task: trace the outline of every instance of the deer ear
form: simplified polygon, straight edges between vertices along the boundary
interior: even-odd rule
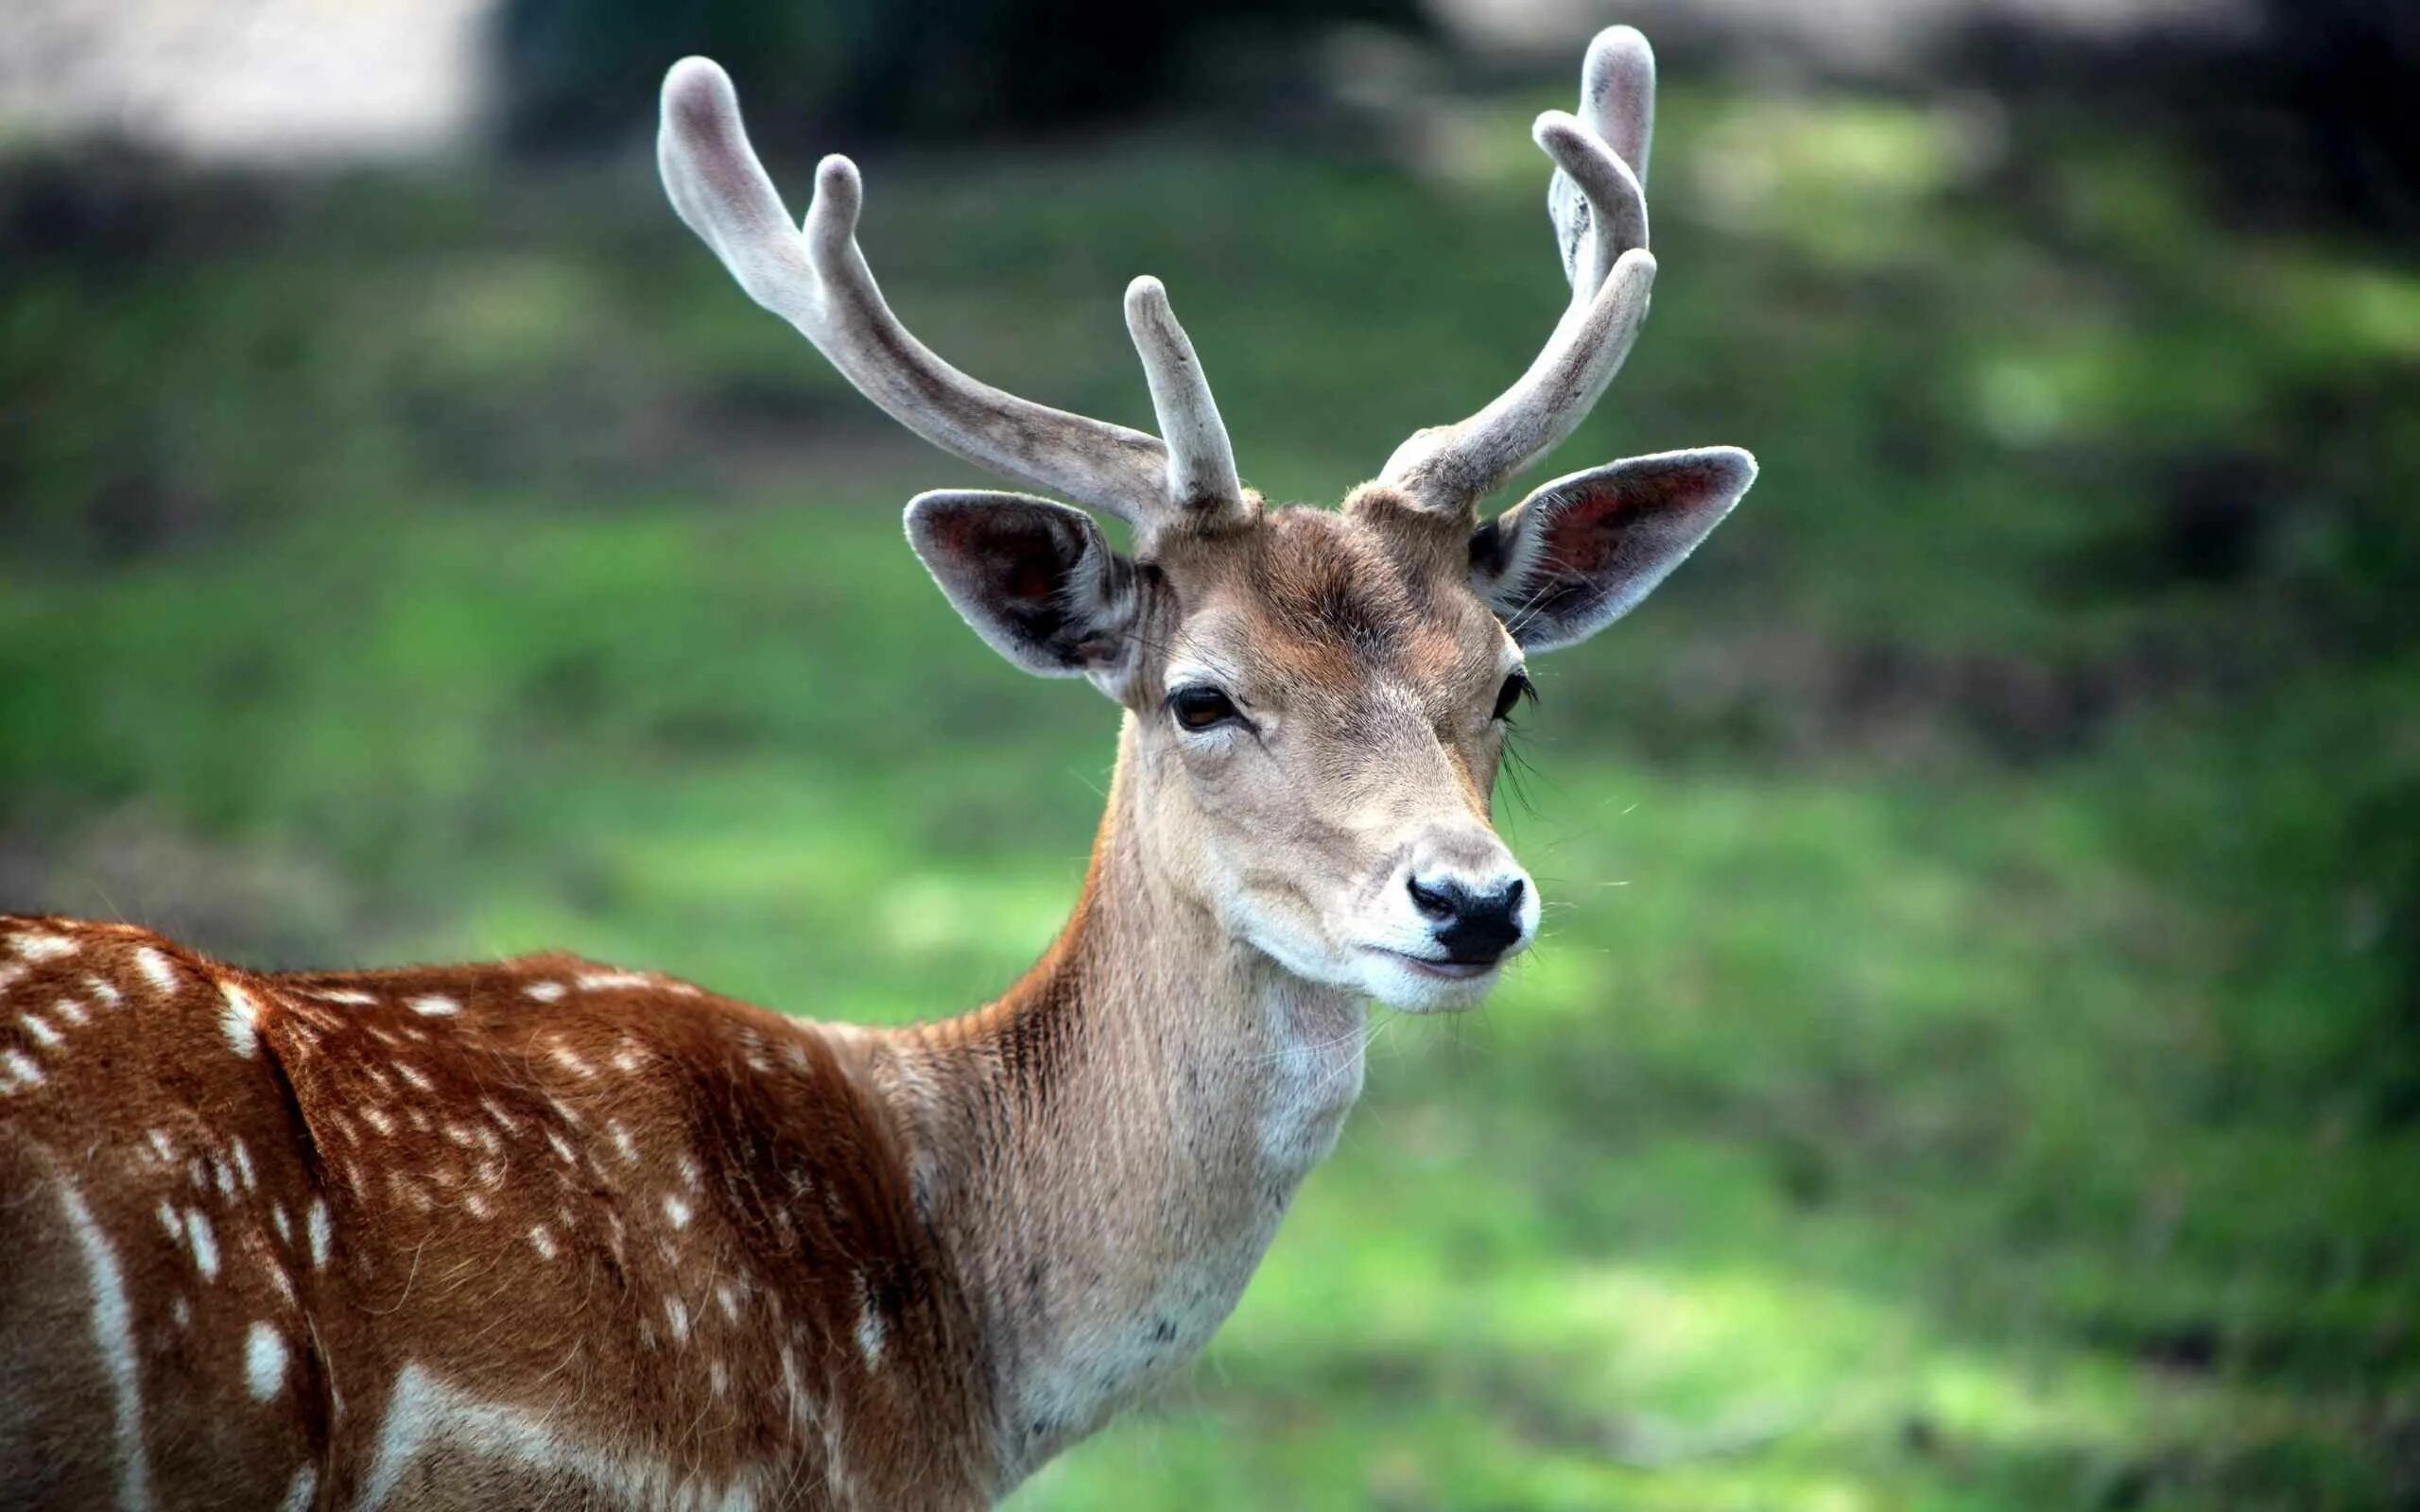
[[[1470,586],[1498,614],[1520,645],[1534,652],[1552,649],[1586,639],[1630,610],[1680,563],[1744,495],[1757,472],[1754,457],[1737,448],[1720,447],[1633,457],[1552,481],[1476,531],[1470,545]]]
[[[1125,663],[1139,600],[1133,564],[1112,549],[1091,517],[1078,509],[1038,497],[984,490],[939,490],[916,496],[905,513],[909,543],[962,617],[988,644],[1023,670],[1047,676],[1111,677]]]

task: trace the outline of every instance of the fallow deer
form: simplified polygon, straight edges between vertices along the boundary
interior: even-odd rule
[[[1123,710],[1115,774],[1082,891],[1057,942],[1001,999],[965,1016],[891,1031],[804,1022],[665,978],[559,955],[385,971],[268,974],[233,967],[130,925],[18,917],[0,922],[0,1501],[13,1508],[955,1508],[985,1505],[1194,1357],[1233,1307],[1302,1179],[1329,1150],[1361,1086],[1366,1001],[1421,1013],[1472,1006],[1536,931],[1537,891],[1490,826],[1490,794],[1527,656],[1583,639],[1637,603],[1738,501],[1754,464],[1731,448],[1644,455],[1560,478],[1483,524],[1478,501],[1569,434],[1607,385],[1641,324],[1653,274],[1643,198],[1654,71],[1643,38],[1617,27],[1588,51],[1580,111],[1537,121],[1571,304],[1529,371],[1471,419],[1416,434],[1336,511],[1269,507],[1242,483],[1194,351],[1155,281],[1135,282],[1125,307],[1160,423],[1160,439],[1011,397],[943,364],[891,316],[855,241],[861,184],[849,161],[825,159],[802,234],[750,149],[726,75],[703,59],[675,65],[663,87],[660,165],[674,206],[758,302],[787,318],[878,406],[942,449],[1130,522],[1136,545],[1121,555],[1085,512],[1034,496],[954,490],[918,496],[905,515],[910,543],[975,631],[1020,668],[1087,679]]]

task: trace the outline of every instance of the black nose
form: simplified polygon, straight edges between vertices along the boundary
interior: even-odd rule
[[[1526,883],[1517,877],[1489,891],[1477,891],[1447,878],[1426,883],[1414,875],[1406,881],[1413,904],[1432,922],[1432,934],[1453,962],[1467,964],[1493,962],[1519,940],[1522,933],[1519,917]]]

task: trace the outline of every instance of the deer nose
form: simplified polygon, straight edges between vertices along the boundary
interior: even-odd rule
[[[1492,963],[1522,940],[1524,931],[1521,916],[1527,883],[1518,876],[1476,888],[1451,877],[1422,878],[1415,874],[1406,878],[1413,906],[1430,922],[1432,936],[1456,964]]]

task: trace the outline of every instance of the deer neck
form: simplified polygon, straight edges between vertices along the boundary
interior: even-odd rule
[[[888,1041],[877,1081],[899,1115],[916,1198],[976,1315],[994,1399],[1003,1475],[1010,1484],[1192,1359],[1233,1308],[1305,1175],[1330,1150],[1362,1082],[1364,1003],[1357,996],[1300,980],[1234,936],[1155,860],[1142,818],[1151,800],[1130,720],[1084,889],[1067,926],[1042,960],[997,1002],[963,1018],[906,1032]]]

